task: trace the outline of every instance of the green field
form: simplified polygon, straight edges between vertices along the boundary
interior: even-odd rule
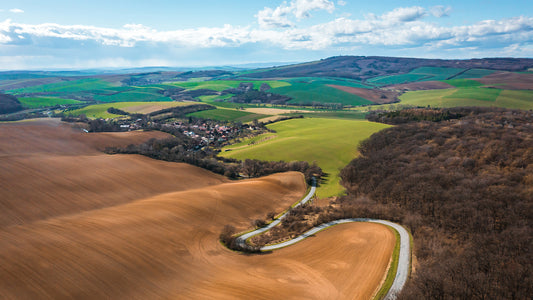
[[[464,88],[460,88],[452,94],[445,96],[445,98],[454,99],[476,100],[485,101],[495,102],[502,90],[500,89],[487,88],[471,87],[466,87]]]
[[[89,118],[113,118],[122,117],[124,116],[108,113],[107,110],[108,108],[112,107],[127,111],[129,107],[134,107],[142,105],[150,104],[150,102],[119,102],[115,103],[109,103],[92,105],[79,109],[65,112],[66,114],[74,116],[84,114]],[[194,104],[195,103],[181,102],[171,102],[173,105],[178,106]]]
[[[225,121],[241,122],[244,123],[252,121],[255,119],[259,119],[269,117],[269,115],[251,113],[249,112],[220,108],[222,109],[217,109],[201,111],[196,112],[186,115],[189,116],[207,119],[211,119]]]
[[[388,125],[360,120],[348,120],[313,118],[285,120],[267,126],[277,133],[268,133],[255,138],[258,143],[253,145],[248,145],[249,140],[236,145],[225,147],[220,155],[226,157],[241,159],[251,158],[264,160],[277,161],[282,160],[287,161],[300,160],[307,161],[311,163],[315,161],[329,176],[326,183],[322,184],[317,190],[318,197],[326,197],[340,195],[344,190],[340,184],[339,171],[358,155],[357,147],[360,142],[379,130],[389,127]],[[230,151],[224,150],[240,147]],[[270,139],[264,138],[268,136]]]
[[[40,85],[19,89],[10,90],[9,92],[14,94],[27,93],[57,92],[58,93],[74,93],[93,90],[100,90],[114,87],[114,85],[106,81],[100,79],[92,78],[85,78],[87,79],[82,79],[70,81],[60,82],[49,84]]]
[[[328,103],[340,103],[344,105],[350,105],[357,106],[361,105],[372,104],[372,102],[361,97],[318,83],[309,83],[295,82],[291,84],[293,85],[277,88],[270,89],[271,92],[289,96],[294,98],[287,103],[307,103],[309,104],[313,102]]]
[[[273,88],[281,87],[290,85],[291,84],[284,81],[270,80],[259,80],[255,81],[247,80],[214,80],[212,81],[201,81],[173,82],[170,84],[180,87],[192,90],[203,89],[208,89],[218,91],[222,91],[230,88],[234,88],[238,87],[241,82],[254,82],[254,89],[259,89],[262,83],[267,83]]]
[[[476,78],[480,78],[491,74],[495,72],[494,70],[478,69],[471,69],[459,75],[454,77],[453,79],[457,79]]]
[[[373,88],[370,86],[366,85],[359,81],[343,78],[339,78],[317,77],[296,77],[290,78],[284,80],[292,84],[295,83],[306,83],[320,85],[329,85],[327,84],[335,85],[339,85],[360,88]]]
[[[66,99],[54,97],[20,97],[22,98],[18,98],[18,99],[25,108],[35,108],[53,106],[58,105],[77,104],[84,103],[81,101],[70,99]]]
[[[343,110],[341,111],[317,111],[290,113],[283,115],[290,116],[298,116],[302,115],[306,118],[317,118],[340,119],[355,119],[364,120],[366,114],[360,111],[354,110]]]
[[[405,74],[383,76],[372,78],[366,81],[377,86],[381,86],[397,84],[413,82],[422,81],[445,80],[463,71],[464,69],[453,68],[435,67],[419,67]]]
[[[444,82],[451,85],[455,87],[476,87],[484,85],[479,82],[474,80],[464,79],[452,79],[450,80],[446,80],[442,81]]]
[[[510,108],[517,109],[533,109],[533,91],[525,90],[506,90],[482,88],[477,88],[464,88],[418,91],[410,91],[400,96],[401,104],[416,106],[448,107],[467,106],[489,106]]]
[[[168,97],[164,97],[163,95],[153,91],[149,89],[145,90],[140,89],[136,89],[132,91],[127,91],[111,95],[95,95],[94,98],[95,100],[103,102],[130,102],[134,101],[137,102],[141,102],[146,101],[144,102],[167,101],[172,101],[172,99]]]

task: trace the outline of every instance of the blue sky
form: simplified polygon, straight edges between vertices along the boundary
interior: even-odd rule
[[[533,1],[515,0],[456,1],[452,0],[386,0],[372,1],[334,0],[239,1],[233,0],[217,1],[213,0],[175,1],[98,0],[86,1],[61,0],[31,1],[27,0],[7,1],[0,0],[0,69],[91,68],[157,66],[201,66],[228,65],[265,62],[298,62],[318,59],[336,55],[374,55],[437,58],[514,57],[533,57]]]

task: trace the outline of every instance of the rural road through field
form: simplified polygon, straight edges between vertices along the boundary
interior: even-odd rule
[[[286,215],[291,211],[289,210],[272,222],[266,226],[244,234],[236,238],[237,244],[241,247],[246,247],[246,240],[251,237],[260,234],[269,230],[273,227],[279,224]],[[313,183],[311,188],[308,194],[296,205],[293,207],[296,207],[306,203],[311,199],[314,194],[316,190],[316,180],[313,176]]]
[[[389,221],[383,220],[364,218],[351,218],[349,219],[341,219],[322,224],[313,228],[301,235],[291,240],[277,244],[264,246],[259,250],[264,251],[271,251],[292,245],[305,239],[315,234],[320,231],[335,225],[353,222],[369,222],[382,224],[391,227],[399,233],[400,237],[400,248],[398,262],[398,266],[394,281],[384,299],[388,300],[395,299],[397,294],[401,291],[407,280],[410,266],[410,241],[409,234],[403,226]],[[287,212],[271,223],[267,226],[247,233],[237,237],[236,242],[242,247],[246,247],[246,240],[251,237],[266,231],[280,223],[283,218],[287,215],[289,211]],[[295,207],[303,204],[309,201],[313,195],[316,189],[316,181],[313,177],[313,185],[308,194]]]

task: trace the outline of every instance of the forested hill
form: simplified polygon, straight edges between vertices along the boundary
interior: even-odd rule
[[[530,68],[533,68],[533,59],[525,58],[491,58],[460,60],[452,60],[430,59],[366,56],[337,56],[317,61],[293,65],[264,69],[260,69],[255,72],[246,74],[246,77],[255,78],[302,77],[341,77],[362,80],[378,76],[399,74],[406,73],[418,67],[443,67],[469,69],[473,68],[480,69],[486,69],[508,71],[526,71]]]
[[[22,110],[23,108],[21,104],[15,96],[0,93],[0,114],[3,114],[10,113]]]
[[[533,227],[533,112],[480,108],[457,108],[432,112],[427,109],[414,109],[402,114],[381,115],[380,119],[393,124],[403,123],[407,119],[414,120],[379,132],[360,145],[361,156],[350,163],[341,173],[343,183],[349,194],[344,201],[348,203],[368,203],[369,207],[380,206],[388,207],[392,218],[402,217],[401,222],[411,229],[415,242],[416,269],[400,299],[529,299],[533,291]],[[419,122],[424,119],[438,122]],[[412,117],[406,119],[408,112]]]

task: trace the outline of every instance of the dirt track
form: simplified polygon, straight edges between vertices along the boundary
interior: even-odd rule
[[[41,186],[27,186],[27,193],[37,196],[30,202],[15,197],[26,185],[21,185],[9,191],[14,195],[8,202],[2,198],[2,205],[14,207],[11,211],[2,210],[1,217],[9,226],[0,227],[0,295],[7,299],[64,298],[125,298],[129,299],[180,298],[210,299],[215,298],[353,298],[366,299],[372,294],[383,277],[394,246],[394,235],[387,227],[377,224],[350,224],[338,226],[295,245],[271,254],[247,256],[227,250],[217,240],[223,225],[231,224],[245,230],[253,219],[264,217],[270,211],[281,211],[300,198],[306,192],[302,174],[290,172],[253,180],[233,182],[192,166],[160,162],[137,156],[108,156],[94,150],[106,144],[95,135],[90,137],[100,141],[87,143],[83,135],[72,131],[53,130],[48,133],[48,138],[58,132],[56,142],[44,145],[46,133],[53,124],[39,124],[43,129],[23,127],[27,135],[15,145],[0,148],[3,163],[21,158],[24,165],[14,164],[2,169],[2,176],[7,176],[6,186],[29,176]],[[118,203],[105,192],[125,196],[128,188],[137,191],[128,200]],[[56,194],[69,195],[68,192],[85,194],[74,201]],[[83,171],[97,164],[101,172],[91,175]],[[47,206],[54,207],[43,220],[39,213]],[[8,153],[7,149],[27,149],[20,154]],[[33,152],[27,145],[39,141]],[[0,124],[0,134],[5,134],[5,124]],[[115,181],[124,175],[124,186]],[[56,211],[59,202],[65,210]],[[124,142],[129,142],[129,135],[123,135]],[[95,208],[93,201],[97,201],[102,208]],[[92,182],[93,186],[84,186],[85,182]],[[103,178],[109,172],[116,175]],[[15,177],[9,172],[22,173]],[[134,134],[139,139],[147,137]],[[26,216],[25,211],[35,212]],[[164,190],[175,189],[176,193]],[[78,151],[84,155],[74,155]],[[17,128],[9,127],[11,132]]]

